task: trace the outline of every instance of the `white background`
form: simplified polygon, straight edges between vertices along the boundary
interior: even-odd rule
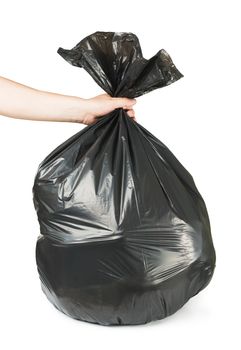
[[[240,227],[240,128],[238,124],[240,117],[241,54],[240,49],[240,12],[237,1],[190,1],[150,1],[146,2],[125,0],[113,1],[16,1],[0,1],[0,75],[39,89],[84,97],[90,97],[103,92],[84,70],[69,65],[56,52],[59,46],[70,49],[86,36],[98,30],[107,31],[132,31],[139,37],[144,57],[149,58],[164,47],[185,77],[169,87],[157,90],[137,99],[136,112],[138,121],[166,144],[193,176],[197,186],[205,200],[211,220],[212,233],[217,255],[217,265],[213,279],[207,288],[187,303],[180,311],[166,319],[141,326],[105,327],[73,320],[58,311],[50,304],[41,290],[35,263],[35,245],[39,230],[36,214],[32,202],[32,185],[39,162],[57,146],[83,127],[79,124],[23,121],[0,116],[0,231],[1,235],[0,274],[1,349],[8,349],[106,349],[202,349],[211,347],[237,349],[239,344],[240,312]]]

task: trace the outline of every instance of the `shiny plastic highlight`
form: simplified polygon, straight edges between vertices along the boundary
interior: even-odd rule
[[[169,316],[179,309],[191,298],[207,286],[213,274],[216,258],[211,236],[210,225],[206,206],[191,176],[165,145],[138,123],[133,121],[122,108],[100,118],[96,124],[86,127],[54,150],[40,164],[34,181],[33,198],[39,221],[41,233],[38,238],[36,248],[36,261],[43,291],[56,308],[72,318],[104,325],[142,324]],[[182,75],[175,66],[166,51],[161,50],[149,60],[143,58],[138,38],[132,33],[97,32],[81,40],[71,51],[59,47],[58,53],[73,66],[83,67],[104,90],[112,96],[138,97],[155,89],[167,86],[180,79]]]

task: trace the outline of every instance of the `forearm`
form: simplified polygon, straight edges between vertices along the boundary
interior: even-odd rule
[[[13,81],[2,77],[0,77],[0,115],[2,115],[14,118],[45,121],[63,121],[76,122],[77,119],[80,123],[84,120],[86,113],[86,100],[75,96],[68,96],[55,93],[38,90]]]

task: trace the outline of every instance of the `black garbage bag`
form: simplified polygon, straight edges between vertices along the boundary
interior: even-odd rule
[[[216,258],[211,236],[209,219],[205,204],[191,176],[165,145],[138,123],[132,120],[124,109],[117,109],[99,119],[96,124],[86,127],[54,150],[40,164],[33,186],[33,198],[41,230],[36,247],[36,261],[43,291],[56,308],[73,318],[103,325],[113,325],[142,324],[171,315],[208,284],[213,274]],[[84,68],[105,91],[112,96],[136,97],[156,89],[169,85],[182,77],[165,50],[161,50],[149,60],[143,58],[138,38],[133,33],[115,32],[97,32],[81,40],[71,51],[59,47],[58,53],[72,65]],[[157,110],[155,114],[163,114]]]

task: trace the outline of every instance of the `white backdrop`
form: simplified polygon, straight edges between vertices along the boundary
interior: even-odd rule
[[[35,262],[35,245],[39,230],[37,218],[32,201],[32,185],[39,162],[57,146],[82,128],[81,124],[22,121],[0,116],[0,227],[1,237],[0,272],[1,348],[6,350],[15,348],[40,349],[67,349],[90,348],[123,350],[127,348],[198,349],[223,346],[236,349],[238,347],[240,308],[240,241],[240,130],[238,123],[240,116],[240,55],[240,12],[238,8],[239,1],[206,0],[198,1],[187,0],[177,1],[106,1],[34,1],[0,0],[0,75],[39,89],[84,97],[90,97],[103,92],[84,70],[71,66],[56,53],[58,47],[71,48],[86,36],[98,30],[107,31],[132,31],[139,37],[144,57],[149,58],[162,48],[168,52],[179,70],[184,74],[184,78],[169,87],[160,89],[138,98],[135,110],[138,121],[166,144],[192,175],[200,192],[205,200],[211,221],[212,233],[217,255],[217,265],[213,279],[207,288],[187,303],[180,311],[164,320],[141,326],[105,327],[72,320],[57,310],[50,304],[41,290]]]

